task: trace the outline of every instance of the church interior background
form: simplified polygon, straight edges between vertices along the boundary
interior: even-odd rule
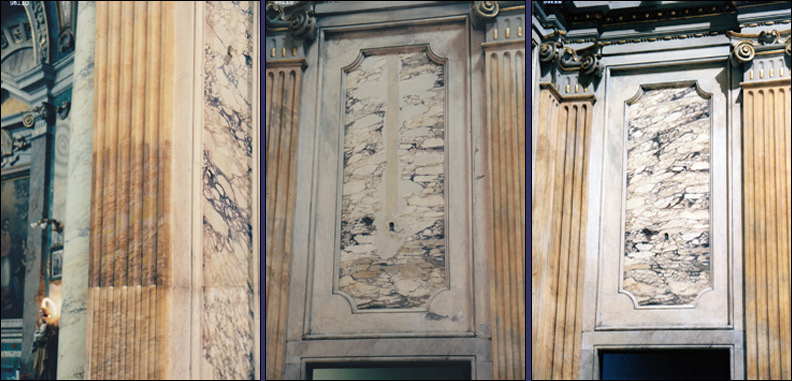
[[[2,379],[260,379],[260,334],[259,166],[261,6],[259,1],[214,2],[136,1],[111,2],[77,1],[2,1],[2,229],[0,236],[2,263]]]

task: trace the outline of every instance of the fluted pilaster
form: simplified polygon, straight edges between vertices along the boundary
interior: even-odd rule
[[[491,225],[490,236],[490,264],[493,272],[490,276],[491,313],[493,325],[493,378],[498,379],[525,379],[525,185],[525,58],[524,39],[517,44],[485,44],[486,95],[487,127]]]
[[[119,2],[96,2],[96,49],[95,53],[93,166],[91,192],[91,220],[88,307],[87,379],[162,379],[170,377],[172,281],[171,271],[173,255],[172,226],[173,222],[171,178],[173,161],[174,53],[174,2]]]
[[[266,184],[265,193],[266,223],[265,245],[266,259],[266,293],[265,297],[266,319],[266,379],[283,378],[286,335],[287,302],[289,293],[293,219],[296,190],[296,159],[302,74],[304,61],[300,59],[267,62],[266,70],[265,145]]]
[[[584,271],[588,157],[590,137],[592,107],[595,99],[592,95],[561,96],[552,84],[542,84],[539,115],[543,115],[538,126],[536,149],[536,190],[532,202],[532,317],[532,377],[538,379],[573,379],[578,377],[580,366],[582,323],[582,308]]]
[[[743,86],[744,196],[744,235],[746,346],[746,366],[748,379],[791,379],[790,318],[790,244],[789,239],[792,228],[790,220],[792,165],[792,155],[790,124],[790,89],[789,68],[775,68],[782,79],[765,81],[743,82]]]

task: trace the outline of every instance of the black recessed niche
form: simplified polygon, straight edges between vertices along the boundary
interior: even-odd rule
[[[306,378],[310,380],[471,380],[471,363],[466,361],[364,361],[362,362],[313,363],[306,363]]]
[[[599,350],[600,379],[606,380],[730,380],[730,349],[653,349],[651,350]]]

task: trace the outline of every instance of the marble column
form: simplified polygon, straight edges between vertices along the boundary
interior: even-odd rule
[[[526,81],[525,76],[526,58],[522,16],[513,14],[500,16],[488,27],[487,40],[484,44],[485,63],[487,132],[486,150],[488,154],[491,228],[490,233],[490,287],[493,354],[493,378],[498,379],[525,379],[526,372],[525,349],[525,252],[525,183]]]
[[[80,21],[77,26],[74,59],[74,79],[72,91],[71,120],[71,131],[69,139],[69,157],[67,175],[66,209],[64,223],[64,252],[62,294],[62,313],[60,321],[57,375],[59,379],[84,379],[86,360],[85,342],[88,281],[89,240],[91,200],[91,162],[93,127],[94,46],[95,38],[95,1],[81,1],[78,5],[78,17]]]
[[[790,84],[789,45],[787,38],[787,55],[781,50],[763,54],[761,59],[749,60],[745,63],[745,77],[742,85],[744,159],[743,163],[745,299],[746,361],[747,379],[790,379],[792,375],[790,336],[790,272],[791,254],[789,238],[792,228],[790,221],[792,162],[790,107],[792,101]],[[758,37],[758,35],[747,34],[738,36],[742,39]],[[745,57],[736,52],[738,60]]]
[[[536,190],[532,202],[532,314],[532,377],[538,379],[574,379],[579,375],[582,325],[583,276],[584,272],[587,174],[593,95],[577,95],[563,96],[551,83],[543,83],[539,96],[539,121],[536,146]]]

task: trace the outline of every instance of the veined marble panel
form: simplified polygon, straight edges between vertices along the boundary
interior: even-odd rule
[[[711,287],[710,212],[710,149],[711,109],[709,97],[702,97],[694,86],[684,88],[671,88],[646,90],[634,101],[628,101],[625,230],[622,288],[633,296],[638,306],[657,306],[693,305],[698,295]]]
[[[205,361],[203,376],[212,379],[251,379],[254,374],[252,321],[253,317],[252,294],[253,285],[249,275],[252,264],[252,165],[253,135],[252,104],[254,8],[253,2],[243,1],[226,2],[206,1],[204,5],[203,34],[203,86],[203,171],[202,175],[203,247],[203,265],[202,356]]]
[[[425,304],[435,292],[448,287],[445,251],[445,145],[444,134],[445,100],[444,65],[436,63],[424,49],[417,51],[368,56],[346,74],[345,121],[340,255],[338,275],[338,290],[352,297],[357,309],[406,308],[429,307]]]

